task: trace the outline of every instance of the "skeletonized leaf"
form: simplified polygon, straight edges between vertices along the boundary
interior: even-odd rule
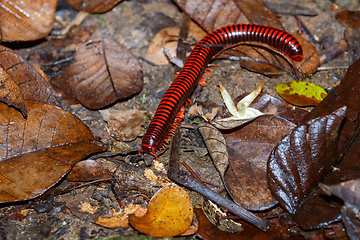
[[[325,90],[318,85],[303,81],[298,81],[294,80],[285,84],[280,84],[276,86],[276,90],[279,95],[285,100],[290,103],[294,105],[301,106],[315,106],[325,98],[327,94]]]
[[[295,211],[318,184],[329,172],[338,159],[337,145],[340,126],[345,114],[346,107],[343,107],[329,115],[311,120],[304,124],[300,125],[293,129],[289,135],[282,139],[270,155],[267,168],[267,173],[269,186],[272,193],[282,206],[291,213]]]
[[[101,151],[103,148],[96,144],[93,136],[90,130],[77,118],[73,115],[65,111],[44,103],[29,101],[24,101],[28,110],[28,115],[26,119],[17,111],[0,102],[0,132],[0,198],[0,202],[10,202],[27,200],[39,196],[62,179],[75,163],[92,153]]]
[[[190,227],[193,216],[193,209],[191,201],[186,191],[182,189],[175,184],[170,183],[158,191],[151,200],[148,207],[147,211],[144,216],[129,215],[129,223],[137,230],[148,235],[158,237],[167,237],[176,236],[182,234]]]
[[[117,4],[123,0],[65,0],[68,4],[74,8],[79,11],[83,11],[91,13],[102,13],[110,10]]]
[[[27,41],[36,40],[44,37],[49,34],[53,26],[57,2],[56,0],[5,0],[0,2],[0,23],[1,41]]]
[[[116,101],[116,100],[125,98],[140,92],[143,86],[143,78],[140,64],[135,56],[130,53],[130,51],[123,46],[119,45],[116,41],[108,39],[94,41],[88,41],[80,46],[74,58],[75,62],[69,66],[68,72],[69,80],[69,84],[75,97],[86,107],[92,109],[96,109],[104,107]]]
[[[15,96],[10,99],[18,99],[13,103],[7,102],[12,106],[20,107],[19,108],[22,112],[26,112],[26,109],[23,109],[21,104],[20,106],[17,101],[29,100],[33,100],[59,106],[60,105],[55,97],[51,88],[46,81],[38,71],[31,65],[26,62],[12,50],[6,47],[0,45],[0,67],[2,67],[10,78],[6,80],[9,81],[9,86],[4,86],[11,88],[4,91],[9,91]],[[17,88],[15,84],[18,86],[19,90]]]

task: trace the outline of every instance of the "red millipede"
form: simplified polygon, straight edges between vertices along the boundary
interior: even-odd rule
[[[300,44],[295,37],[284,31],[270,27],[248,24],[240,24],[238,25],[233,25],[221,28],[209,34],[200,41],[195,47],[185,64],[183,68],[179,74],[165,94],[159,105],[154,117],[147,130],[142,140],[142,147],[144,151],[153,155],[156,157],[155,153],[162,145],[175,119],[177,113],[189,97],[199,81],[212,58],[224,48],[224,46],[228,47],[243,42],[248,42],[252,41],[265,43],[273,47],[289,56],[296,61],[301,61],[303,57],[302,49]]]

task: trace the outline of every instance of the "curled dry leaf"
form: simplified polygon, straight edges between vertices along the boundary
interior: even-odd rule
[[[100,111],[101,114],[104,120],[109,124],[108,129],[112,137],[120,141],[133,141],[136,137],[144,135],[145,131],[144,125],[147,119],[147,112],[136,109],[122,111],[109,109],[105,109]]]
[[[12,106],[15,106],[20,109],[21,112],[25,113],[27,111],[22,102],[25,100],[33,100],[42,102],[47,103],[58,106],[60,105],[55,97],[51,88],[46,81],[38,71],[31,65],[26,62],[12,50],[6,47],[0,45],[0,67],[5,70],[6,74],[5,77],[6,81],[6,85],[2,85],[8,89],[1,89],[6,92],[9,91],[9,95],[7,99],[7,103]],[[5,82],[1,83],[4,84]]]
[[[0,23],[1,41],[30,41],[42,38],[49,34],[53,26],[57,2],[57,0],[25,0],[19,1],[5,0],[0,2]]]
[[[116,41],[108,39],[94,41],[88,41],[80,46],[74,58],[75,62],[68,68],[69,85],[76,98],[86,107],[92,109],[98,109],[106,106],[114,102],[119,99],[123,99],[140,92],[143,86],[143,79],[141,67],[136,57],[129,52],[124,46],[119,45]]]
[[[66,179],[69,181],[92,181],[104,179],[108,178],[112,178],[112,174],[106,168],[96,161],[94,160],[89,159],[87,160],[81,161],[75,164],[75,165],[67,176]]]
[[[129,223],[137,230],[148,235],[158,237],[167,237],[176,236],[182,234],[190,227],[193,216],[193,209],[191,201],[186,191],[182,189],[175,184],[169,183],[153,196],[149,204],[147,212],[143,216],[129,215]]]
[[[102,13],[110,10],[117,4],[123,0],[65,0],[68,4],[74,8],[79,11],[83,11],[91,13]]]
[[[285,209],[292,213],[301,205],[306,198],[318,184],[329,172],[338,159],[337,145],[340,125],[344,117],[346,108],[343,107],[329,115],[311,120],[304,124],[300,125],[293,129],[289,135],[282,139],[270,155],[267,168],[268,183],[271,191],[274,196]]]
[[[90,130],[77,118],[73,115],[65,111],[48,104],[30,101],[24,101],[28,110],[28,116],[25,120],[20,113],[4,104],[0,103],[0,113],[1,136],[0,145],[1,149],[0,154],[0,203],[27,200],[39,196],[62,179],[70,170],[74,164],[90,154],[104,149],[97,144]]]
[[[278,142],[294,128],[294,124],[280,117],[269,115],[263,115],[238,129],[228,129],[229,133],[224,133],[223,135],[227,144],[227,150],[229,154],[229,167],[226,171],[224,177],[224,183],[229,193],[236,202],[246,209],[258,211],[268,209],[278,202],[273,197],[268,187],[266,171],[268,158],[271,152]]]
[[[237,24],[250,23],[268,26],[284,30],[280,22],[276,16],[266,5],[262,0],[242,1],[238,1],[230,0],[225,3],[221,0],[209,1],[211,0],[201,1],[177,0],[176,3],[195,21],[209,33],[217,29],[228,25]],[[241,61],[241,66],[253,71],[258,72],[272,76],[276,73],[284,71],[299,79],[304,77],[301,72],[306,73],[314,73],[319,65],[319,57],[315,48],[310,42],[299,36],[293,34],[303,46],[304,55],[304,59],[298,63],[289,59],[285,59],[283,55],[274,54],[279,52],[263,44],[245,43],[247,44],[259,46],[257,47],[242,45],[232,50],[227,51],[220,56],[224,57],[233,56],[238,56]],[[298,67],[301,71],[297,70]]]

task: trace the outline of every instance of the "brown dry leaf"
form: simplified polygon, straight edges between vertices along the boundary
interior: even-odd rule
[[[165,48],[168,49],[168,53],[172,56],[176,56],[176,49],[178,44],[177,41],[168,41],[167,37],[174,36],[178,36],[180,31],[179,27],[169,27],[163,29],[156,34],[152,40],[147,51],[146,55],[146,59],[150,61],[155,64],[159,65],[168,64],[169,62],[168,57],[164,53],[164,39],[165,41]],[[191,21],[189,27],[189,34],[187,35],[194,37],[195,40],[200,41],[207,34],[197,24]]]
[[[346,27],[356,28],[360,28],[360,11],[351,11],[344,9],[337,12],[336,17],[337,21]]]
[[[135,215],[129,215],[130,224],[137,230],[148,235],[158,237],[167,237],[176,236],[182,234],[190,227],[193,216],[193,209],[191,201],[186,191],[182,189],[175,184],[170,183],[158,191],[150,201],[146,214],[140,217]]]
[[[284,119],[276,116],[268,115],[262,115],[250,123],[245,125],[239,129],[223,134],[227,145],[227,150],[229,154],[229,167],[226,171],[223,179],[229,193],[236,202],[246,209],[258,211],[268,209],[278,202],[272,196],[268,187],[266,171],[268,158],[271,152],[276,145],[284,136],[288,134],[295,125]]]
[[[222,27],[234,24],[243,24],[250,23],[268,26],[284,30],[280,22],[276,16],[266,5],[262,0],[244,0],[240,1],[230,0],[224,3],[222,0],[209,1],[211,0],[199,1],[177,0],[176,3],[195,21],[208,32],[211,32]],[[311,73],[315,72],[319,64],[319,59],[317,51],[310,42],[294,34],[303,47],[304,53],[304,59],[298,63],[292,60],[289,61],[282,56],[274,53],[278,53],[277,51],[273,52],[274,49],[266,47],[262,44],[252,44],[262,47],[254,47],[242,45],[232,50],[227,51],[220,56],[226,57],[233,55],[240,57],[241,62],[241,66],[254,71],[274,76],[272,73],[276,73],[284,71],[299,79],[304,77],[297,69],[298,66],[303,73]]]
[[[140,64],[135,56],[131,54],[129,50],[115,41],[110,39],[92,40],[80,45],[74,58],[75,62],[69,66],[68,73],[68,82],[74,96],[86,107],[92,109],[98,109],[106,106],[114,102],[119,99],[127,98],[141,91],[143,84],[143,77]],[[65,74],[63,77],[67,77]]]
[[[14,107],[20,110],[23,115],[26,116],[27,114],[23,96],[19,87],[12,79],[4,70],[1,66],[0,68],[0,101],[5,103],[10,106]]]
[[[74,164],[88,155],[95,152],[102,151],[103,147],[97,145],[91,131],[77,118],[68,112],[59,109],[51,105],[32,101],[24,101],[28,110],[28,116],[25,120],[20,113],[4,104],[0,103],[0,122],[1,126],[0,155],[1,162],[0,167],[0,202],[10,202],[27,200],[39,196],[62,179],[70,170]]]
[[[57,2],[57,0],[46,0],[48,1],[40,0],[3,0],[0,4],[0,23],[1,41],[31,41],[43,38],[49,34],[53,26]]]
[[[112,137],[120,141],[133,141],[136,137],[144,135],[145,131],[144,125],[147,120],[147,112],[136,109],[122,111],[118,110],[110,109],[102,110],[100,112],[103,118],[109,125],[108,130]]]
[[[102,13],[110,10],[117,4],[123,0],[65,0],[68,4],[74,8],[79,11],[83,11],[91,13]]]
[[[14,96],[10,99],[13,99],[16,95],[17,101],[24,101],[19,99],[29,100],[33,100],[42,102],[58,106],[60,105],[55,97],[51,88],[46,81],[38,71],[31,65],[26,62],[12,50],[6,47],[0,45],[0,65],[10,77],[9,81],[13,81],[15,83],[10,83],[11,86],[6,86],[11,88],[4,91],[10,91]],[[20,105],[13,103],[9,104],[13,106],[21,107]],[[21,112],[26,112],[26,109],[20,108]],[[21,92],[21,94],[15,85],[16,83]]]
[[[89,159],[76,163],[75,165],[67,176],[66,179],[69,181],[92,181],[104,179],[108,178],[112,178],[112,174],[106,168],[96,161],[94,160]]]

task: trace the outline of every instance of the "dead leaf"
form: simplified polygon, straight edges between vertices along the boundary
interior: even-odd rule
[[[346,181],[339,184],[329,186],[321,183],[319,185],[327,195],[334,195],[340,198],[345,202],[353,205],[359,208],[360,208],[360,179],[356,179],[354,180]]]
[[[92,153],[101,151],[104,149],[97,144],[91,132],[78,118],[67,112],[50,105],[42,103],[30,101],[24,101],[28,110],[28,116],[25,120],[22,115],[14,109],[0,103],[1,120],[0,118],[1,129],[0,174],[0,202],[5,202],[24,201],[39,196],[62,179],[70,170],[75,163]]]
[[[243,24],[250,23],[268,26],[283,30],[281,23],[276,16],[266,5],[262,0],[247,0],[238,1],[230,0],[225,3],[221,0],[209,1],[199,1],[177,0],[176,2],[182,10],[188,14],[197,23],[208,32],[211,32],[222,27],[234,24]],[[273,76],[277,73],[284,71],[299,79],[305,77],[300,73],[314,73],[319,65],[319,56],[314,46],[308,41],[300,37],[293,34],[301,44],[304,51],[304,59],[298,63],[292,60],[284,59],[284,57],[273,53],[274,49],[262,44],[253,44],[262,47],[254,47],[242,45],[233,49],[227,51],[219,57],[239,56],[241,66],[253,71]],[[300,72],[296,68],[300,68]],[[265,46],[267,50],[263,49]]]
[[[64,73],[64,78],[68,77],[69,86],[72,90],[72,94],[86,107],[92,109],[98,109],[106,106],[114,102],[119,99],[127,98],[141,91],[143,84],[143,79],[141,67],[136,57],[131,54],[130,51],[113,40],[107,39],[102,40],[92,40],[85,43],[80,46],[74,58],[75,62],[69,66],[68,73]]]
[[[22,102],[25,100],[33,100],[42,102],[58,106],[61,106],[55,97],[51,88],[46,81],[36,69],[31,65],[26,62],[12,50],[6,47],[0,45],[0,67],[5,70],[7,75],[4,75],[6,82],[2,82],[2,85],[7,88],[2,90],[5,91],[1,94],[10,94],[7,99],[7,103],[11,106],[16,106],[25,116],[26,110],[22,107],[24,107]],[[15,99],[15,102],[12,101]]]
[[[290,103],[294,105],[301,106],[315,106],[325,98],[327,94],[325,90],[318,85],[303,81],[298,81],[294,80],[285,84],[280,84],[276,86],[276,90],[279,95],[285,100]]]
[[[147,119],[147,112],[136,109],[120,111],[121,110],[107,109],[103,110],[99,110],[103,118],[109,125],[108,130],[112,137],[120,141],[133,141],[136,137],[141,136],[145,134],[145,130],[144,126]]]
[[[130,224],[137,230],[148,235],[156,237],[167,237],[176,236],[182,234],[190,227],[193,216],[193,209],[192,204],[188,195],[186,192],[175,184],[171,183],[161,189],[150,201],[146,214],[140,217],[133,215],[129,215]]]
[[[336,18],[339,23],[346,27],[356,28],[360,28],[360,11],[351,11],[344,9],[339,11],[336,14]]]
[[[104,179],[108,178],[112,178],[112,174],[106,168],[96,161],[94,160],[89,159],[87,160],[81,161],[75,164],[75,165],[67,176],[66,179],[69,181],[92,181]]]
[[[0,10],[0,20],[1,24],[0,29],[2,41],[31,41],[43,38],[49,34],[53,26],[57,2],[56,0],[50,0],[46,1],[42,0],[5,0],[1,1]]]
[[[314,119],[309,121],[305,124],[300,125],[293,129],[289,135],[282,139],[270,155],[267,168],[267,172],[269,187],[273,195],[286,210],[292,213],[299,207],[306,198],[331,170],[338,160],[337,145],[340,125],[345,115],[346,108],[344,107],[327,116]]]
[[[132,214],[142,207],[140,204],[129,204],[120,212],[114,212],[112,217],[108,218],[109,217],[105,217],[99,216],[95,223],[103,227],[110,228],[119,228],[119,227],[123,228],[127,228],[129,227],[128,214]]]
[[[65,0],[67,4],[68,4],[74,8],[79,11],[83,11],[91,13],[102,13],[106,12],[110,10],[122,0]]]

